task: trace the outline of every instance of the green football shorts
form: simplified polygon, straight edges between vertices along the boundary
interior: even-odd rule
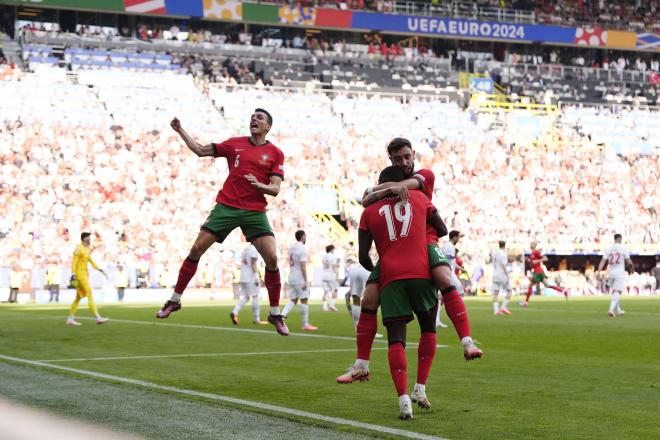
[[[545,279],[547,279],[547,275],[543,272],[539,273],[536,273],[532,274],[532,283],[534,284],[542,282]]]
[[[222,243],[233,230],[239,226],[248,241],[267,235],[274,235],[265,212],[247,210],[230,207],[222,204],[216,204],[201,228],[217,236],[217,241]]]
[[[428,244],[427,248],[428,250],[429,267],[432,269],[438,266],[443,265],[450,267],[449,261],[444,254],[436,244]],[[367,284],[371,283],[375,283],[379,282],[380,276],[380,261],[375,266],[368,279]]]
[[[385,325],[389,322],[402,320],[408,322],[413,320],[413,312],[416,313],[426,312],[435,308],[438,302],[437,293],[437,289],[430,280],[424,279],[405,279],[393,281],[382,288],[380,295],[380,299],[382,319]]]

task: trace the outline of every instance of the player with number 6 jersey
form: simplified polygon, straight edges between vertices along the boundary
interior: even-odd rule
[[[187,257],[180,269],[173,295],[155,315],[162,320],[181,308],[181,297],[190,280],[195,275],[200,258],[213,243],[218,242],[222,243],[233,230],[240,227],[247,240],[252,243],[264,260],[266,268],[264,280],[268,294],[270,306],[268,321],[273,324],[280,335],[287,336],[289,332],[280,313],[279,304],[281,285],[274,235],[265,213],[267,204],[265,195],[277,196],[284,176],[283,164],[285,159],[282,151],[265,138],[272,126],[273,118],[266,110],[257,108],[250,117],[250,136],[229,138],[223,142],[203,145],[196,141],[182,128],[179,120],[175,117],[171,122],[171,126],[193,153],[200,157],[222,157],[226,159],[229,167],[229,174],[222,188],[217,194],[216,204],[201,229]]]

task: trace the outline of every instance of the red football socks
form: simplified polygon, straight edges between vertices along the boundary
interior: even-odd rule
[[[357,359],[369,360],[373,342],[377,331],[377,311],[369,310],[362,308],[357,325],[356,335],[357,349]]]
[[[470,325],[466,308],[463,300],[460,295],[453,286],[442,291],[442,295],[445,308],[447,314],[451,320],[458,334],[460,339],[471,335]]]
[[[265,274],[265,279],[264,279],[268,294],[270,307],[279,307],[280,293],[281,289],[281,285],[279,269],[272,271],[266,269]]]
[[[178,294],[182,294],[186,288],[189,282],[194,276],[196,272],[198,265],[198,261],[195,261],[187,257],[182,264],[179,273],[176,285],[174,291]]]
[[[425,384],[430,372],[436,351],[436,345],[437,337],[435,333],[427,332],[421,334],[418,349],[418,359],[417,382],[419,384]]]
[[[388,360],[391,374],[398,396],[408,394],[407,375],[407,363],[404,346],[399,342],[389,345],[388,352]]]
[[[526,297],[525,301],[528,302],[532,294],[533,286],[531,283],[528,288]]]

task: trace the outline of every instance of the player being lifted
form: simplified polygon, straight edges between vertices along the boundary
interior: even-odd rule
[[[91,252],[90,248],[91,240],[91,234],[84,231],[81,235],[81,243],[76,248],[73,256],[72,267],[71,285],[76,288],[76,297],[70,308],[70,314],[65,324],[74,326],[82,325],[74,319],[79,303],[82,298],[87,298],[88,302],[88,307],[96,319],[97,324],[103,324],[109,320],[109,318],[104,318],[100,316],[94,303],[92,291],[89,281],[88,266],[88,262],[95,269],[99,271],[107,278],[107,276],[103,270],[99,268],[91,257]]]
[[[436,351],[436,331],[435,320],[438,303],[437,290],[431,281],[428,267],[427,220],[439,231],[445,227],[434,206],[422,192],[412,190],[406,202],[397,196],[387,197],[366,208],[361,216],[358,233],[360,262],[366,270],[373,271],[374,267],[369,252],[374,240],[379,254],[380,270],[379,282],[382,319],[387,330],[388,346],[388,358],[391,374],[399,399],[400,419],[412,419],[412,401],[427,409],[431,406],[424,389]],[[419,342],[417,380],[412,395],[408,396],[407,363],[405,352],[406,334],[406,324],[414,319],[413,312],[418,318],[421,334]],[[379,182],[395,182],[404,179],[403,170],[391,165],[380,173]]]
[[[472,340],[468,315],[463,300],[452,283],[451,272],[448,261],[437,246],[439,234],[433,227],[427,226],[428,262],[435,285],[441,291],[446,311],[456,330],[463,347],[465,360],[469,360],[481,357],[483,353]],[[391,163],[402,170],[406,180],[399,182],[388,182],[368,189],[362,203],[365,207],[387,196],[394,195],[401,196],[403,201],[409,197],[409,189],[420,189],[431,201],[435,177],[431,170],[425,169],[414,171],[414,151],[409,140],[402,138],[395,138],[386,146]],[[379,264],[377,264],[369,279],[362,301],[361,311],[356,334],[357,356],[355,363],[347,372],[337,378],[337,383],[350,383],[357,380],[368,380],[369,374],[368,367],[372,344],[377,331],[377,311],[379,304],[379,291],[378,287],[379,271]]]
[[[507,268],[508,262],[508,257],[505,249],[506,243],[502,239],[498,244],[499,248],[491,253],[491,259],[493,267],[492,283],[493,313],[496,315],[510,315],[511,313],[508,308],[508,306],[512,292],[509,283],[509,277]],[[498,296],[501,291],[505,291],[505,297],[502,304],[502,307],[499,307],[499,303]]]
[[[309,308],[308,304],[309,292],[309,285],[307,273],[307,250],[305,246],[306,240],[306,233],[302,230],[298,230],[295,234],[296,242],[291,245],[288,250],[289,262],[288,290],[290,302],[285,305],[282,315],[285,319],[300,299],[302,330],[313,331],[319,329],[309,323]]]
[[[196,273],[200,258],[213,243],[218,242],[222,243],[235,228],[240,227],[247,240],[253,244],[265,262],[265,284],[268,294],[270,306],[268,320],[276,329],[279,334],[286,336],[289,332],[280,313],[279,303],[281,286],[276,250],[275,238],[265,212],[267,204],[264,195],[277,196],[284,176],[283,166],[284,156],[281,150],[267,140],[266,136],[272,126],[273,118],[266,110],[256,109],[251,116],[249,126],[251,136],[230,138],[219,144],[212,143],[203,145],[193,139],[182,127],[178,119],[174,118],[171,122],[171,126],[179,135],[191,151],[200,157],[223,157],[228,161],[229,173],[222,188],[217,194],[215,206],[206,220],[180,269],[177,281],[172,296],[157,313],[155,317],[163,319],[181,308],[181,297],[189,282]]]
[[[257,263],[259,254],[253,245],[250,242],[244,249],[241,256],[241,262],[239,280],[239,300],[230,314],[230,318],[234,325],[239,325],[239,320],[238,315],[242,307],[252,298],[253,323],[260,325],[268,324],[260,319],[260,307],[259,303],[260,289],[260,278]]]
[[[547,279],[548,278],[541,264],[545,262],[549,259],[542,254],[541,249],[537,249],[538,244],[536,241],[532,241],[530,247],[532,251],[529,260],[532,267],[532,275],[525,300],[519,303],[522,307],[527,307],[535,285],[539,289],[541,284],[556,291],[562,293],[568,300],[568,291],[558,286],[548,284]]]
[[[630,271],[634,271],[634,266],[630,257],[630,253],[622,244],[622,235],[617,233],[614,236],[615,243],[607,250],[600,262],[598,268],[598,272],[602,271],[606,263],[608,264],[608,269],[607,284],[612,294],[612,297],[608,313],[609,317],[620,316],[625,313],[620,306],[620,296],[625,289],[626,277],[626,264]]]
[[[323,272],[322,284],[323,292],[323,311],[326,312],[330,311],[337,312],[336,302],[338,291],[338,278],[339,260],[334,253],[335,248],[333,244],[326,246],[326,252],[322,258]]]

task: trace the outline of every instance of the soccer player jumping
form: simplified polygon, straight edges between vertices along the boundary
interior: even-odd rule
[[[222,188],[217,194],[215,206],[207,218],[180,269],[173,295],[155,315],[162,320],[181,308],[181,296],[196,272],[200,258],[213,243],[218,242],[222,243],[235,228],[240,227],[247,240],[253,244],[264,260],[266,268],[264,280],[268,293],[270,307],[268,321],[275,326],[278,333],[285,336],[290,333],[282,318],[279,306],[281,284],[274,235],[266,215],[267,202],[264,195],[277,196],[284,176],[283,168],[284,156],[281,150],[267,140],[266,136],[272,126],[273,118],[266,110],[256,109],[251,116],[249,127],[251,136],[230,138],[219,144],[213,143],[203,145],[194,140],[181,126],[180,121],[175,117],[171,122],[171,126],[193,153],[200,157],[223,157],[228,161],[229,174]]]

